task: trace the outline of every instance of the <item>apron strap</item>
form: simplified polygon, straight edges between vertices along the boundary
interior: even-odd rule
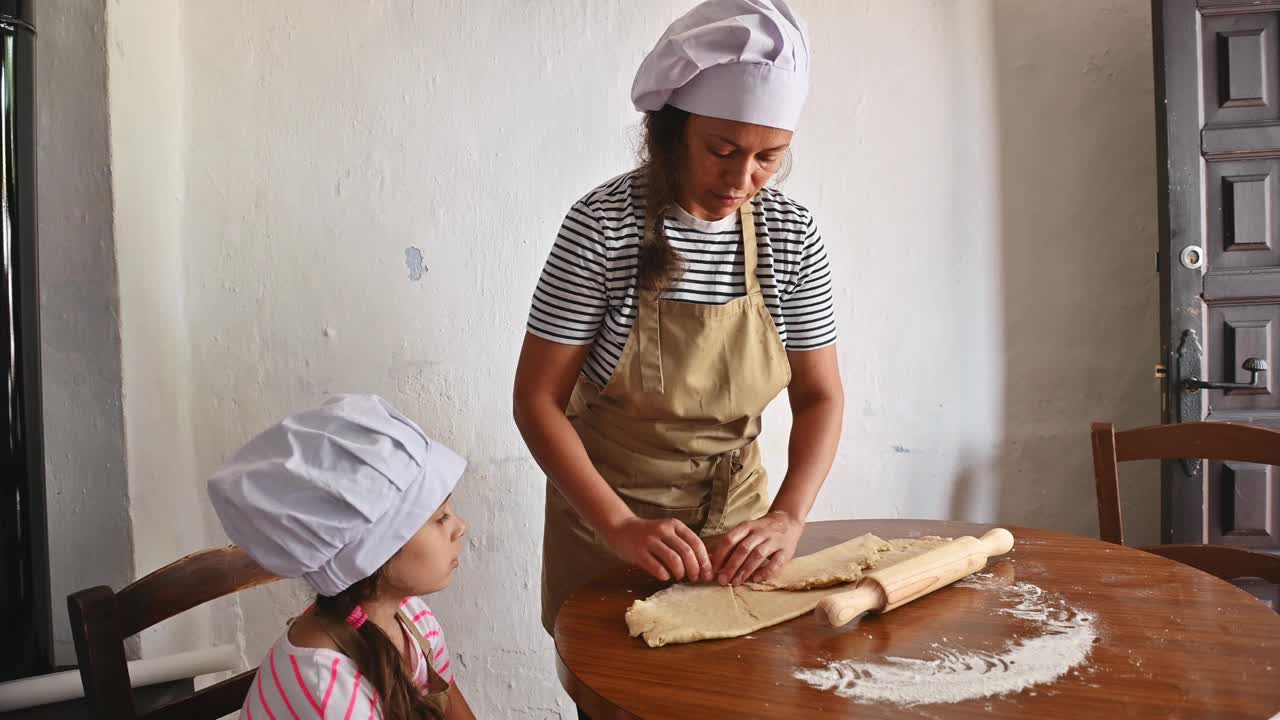
[[[658,292],[640,287],[637,282],[636,300],[637,304],[637,315],[632,331],[636,336],[641,378],[641,388],[643,392],[660,394],[664,392],[661,356],[660,311],[660,296]]]
[[[761,288],[757,274],[758,252],[754,213],[752,205],[754,198],[750,198],[740,208],[744,255],[744,276],[747,295],[761,293]]]
[[[639,359],[642,388],[644,392],[661,394],[664,390],[661,356],[660,305],[658,293],[647,289],[639,289],[637,293],[637,316],[632,332],[637,333]]]
[[[433,648],[420,632],[416,625],[402,608],[398,613],[401,620],[422,649],[427,667],[429,680],[429,692],[433,695],[440,692],[447,692],[449,686],[442,677],[438,675],[431,661],[433,657]]]

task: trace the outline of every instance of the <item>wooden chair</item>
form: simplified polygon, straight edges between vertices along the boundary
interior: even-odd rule
[[[204,603],[232,593],[280,579],[260,567],[240,549],[234,546],[198,552],[163,567],[116,592],[102,585],[69,595],[67,602],[77,658],[91,720],[214,720],[240,711],[256,670],[250,670],[140,716],[136,710],[124,649],[124,640],[153,625]]]
[[[1123,534],[1119,501],[1118,462],[1141,460],[1177,460],[1191,458],[1245,462],[1280,466],[1280,431],[1240,424],[1209,422],[1184,423],[1140,428],[1116,433],[1111,423],[1094,422],[1091,429],[1100,535],[1104,541],[1123,545]],[[1236,547],[1216,545],[1171,545],[1144,546],[1142,550],[1181,562],[1228,581],[1254,577],[1280,584],[1280,557]]]

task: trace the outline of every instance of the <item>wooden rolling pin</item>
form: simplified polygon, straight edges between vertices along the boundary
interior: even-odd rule
[[[1010,552],[1015,538],[1006,529],[996,528],[984,534],[981,539],[965,536],[905,561],[867,573],[856,584],[853,590],[828,596],[818,604],[815,613],[832,626],[840,627],[866,611],[887,612],[982,569],[988,558]]]

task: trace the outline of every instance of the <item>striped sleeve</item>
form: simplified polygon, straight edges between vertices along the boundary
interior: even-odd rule
[[[417,597],[410,597],[405,600],[402,608],[431,647],[427,652],[428,660],[435,672],[447,683],[453,684],[455,679],[450,655],[442,626],[425,601]]]
[[[571,345],[587,345],[595,340],[607,309],[607,264],[606,245],[598,216],[581,200],[573,206],[567,214],[545,265],[534,293],[527,325],[528,332],[544,339]]]
[[[377,701],[374,690],[349,658],[330,652],[289,652],[278,644],[265,659],[249,689],[240,717],[244,720],[269,720],[286,718],[304,720],[335,718],[373,717]]]
[[[787,330],[786,349],[790,351],[814,350],[836,343],[836,329],[832,285],[832,273],[825,245],[812,215],[806,214],[805,235],[798,269],[781,293],[781,310]]]

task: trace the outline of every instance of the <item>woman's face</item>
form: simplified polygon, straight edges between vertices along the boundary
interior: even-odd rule
[[[453,572],[458,566],[461,542],[467,528],[466,523],[453,512],[450,500],[446,499],[426,523],[387,563],[384,581],[395,596],[423,595],[443,590],[450,583]]]
[[[781,166],[793,135],[792,131],[692,114],[686,124],[681,169],[679,202],[686,211],[700,219],[712,221],[721,219],[733,213],[769,181]]]

